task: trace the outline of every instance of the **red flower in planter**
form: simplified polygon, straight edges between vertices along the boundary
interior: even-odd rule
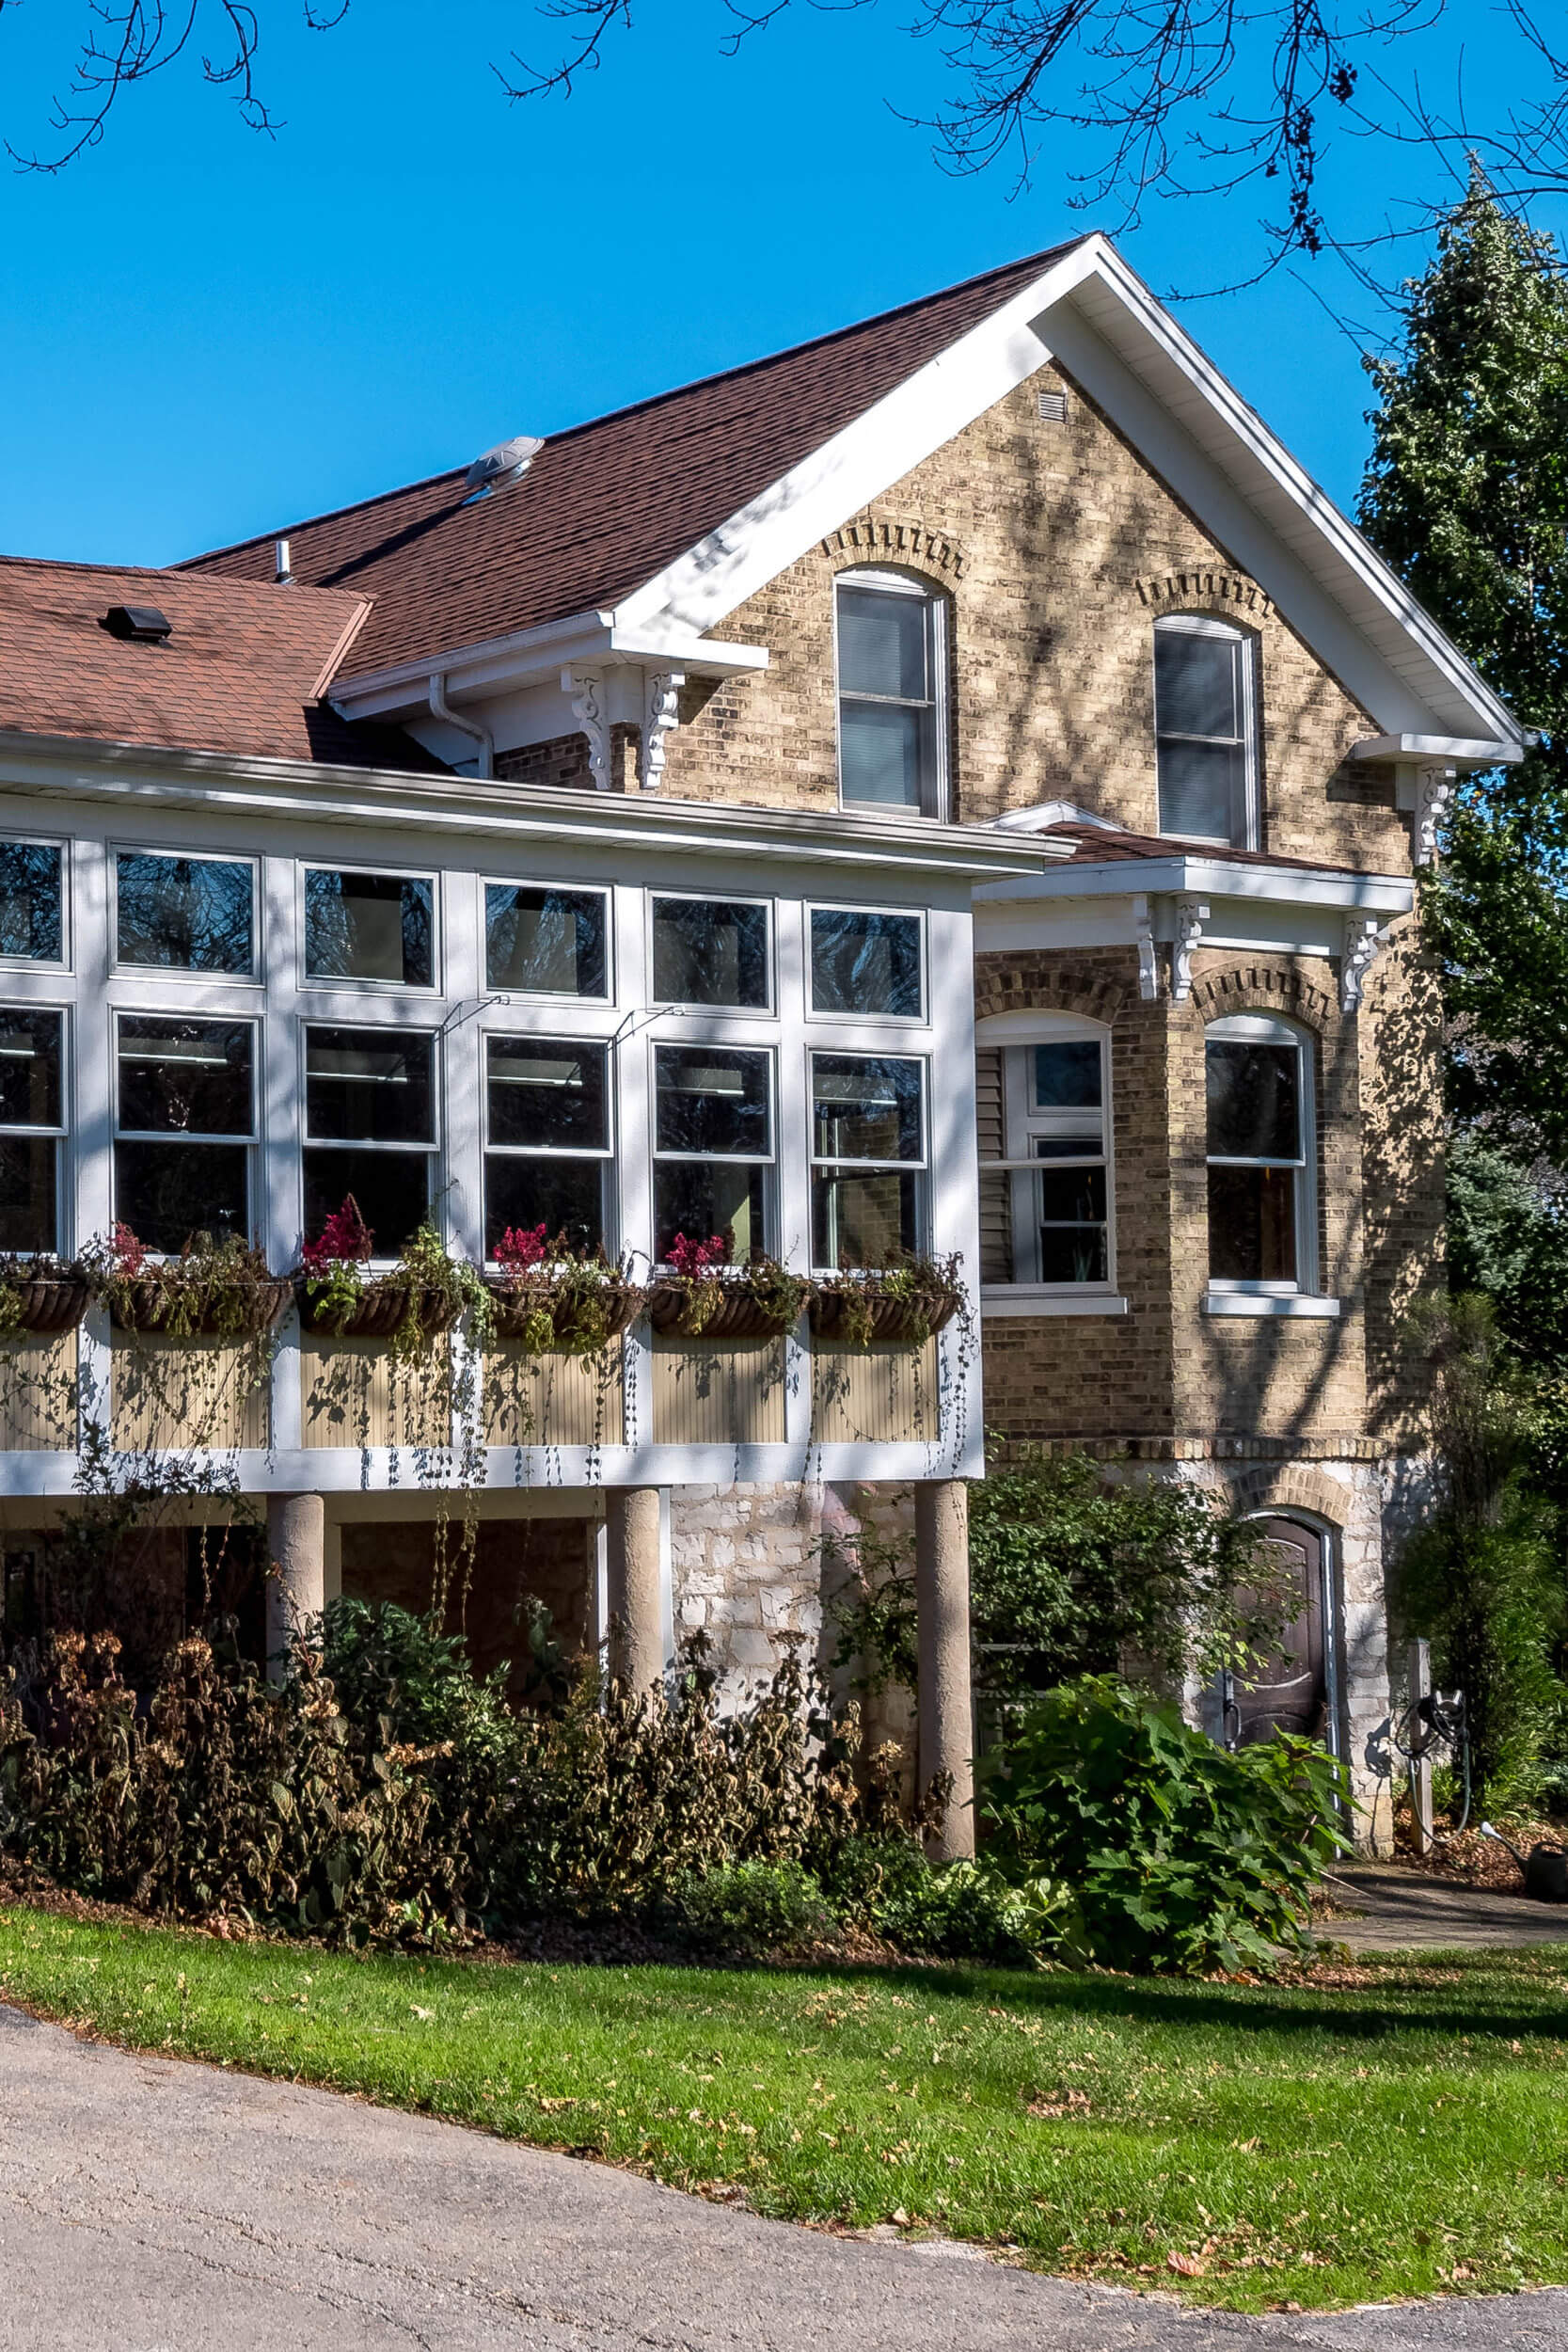
[[[116,1272],[128,1279],[135,1279],[142,1273],[147,1256],[146,1247],[128,1225],[119,1221],[113,1228],[110,1247]]]
[[[728,1236],[716,1234],[702,1242],[683,1232],[676,1235],[668,1252],[668,1262],[675,1274],[682,1279],[696,1279],[715,1271],[728,1262],[731,1245]]]
[[[546,1222],[531,1229],[506,1229],[496,1247],[495,1255],[498,1263],[508,1272],[521,1272],[543,1263],[548,1255]]]
[[[328,1218],[317,1242],[306,1244],[302,1250],[303,1264],[309,1275],[325,1275],[333,1264],[367,1262],[372,1254],[373,1233],[366,1225],[353,1194],[346,1197],[339,1211]]]

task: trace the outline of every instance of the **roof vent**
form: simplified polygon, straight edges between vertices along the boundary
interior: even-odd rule
[[[467,471],[466,489],[469,497],[478,497],[511,485],[522,478],[544,443],[541,437],[523,435],[510,438],[488,450],[473,461]]]
[[[162,644],[167,640],[172,630],[172,623],[159,608],[140,606],[115,606],[110,609],[99,625],[118,639],[140,643]]]

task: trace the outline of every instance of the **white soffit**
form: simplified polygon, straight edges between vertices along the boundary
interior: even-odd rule
[[[1101,235],[1089,237],[620,605],[614,621],[654,645],[710,629],[830,532],[911,471],[1054,355],[1241,568],[1256,580],[1330,670],[1389,735],[1458,737],[1495,747],[1491,756],[1518,757],[1523,729],[1394,575]]]

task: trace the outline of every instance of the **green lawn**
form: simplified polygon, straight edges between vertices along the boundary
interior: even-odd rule
[[[1347,1986],[1243,1987],[956,1969],[796,1974],[420,1962],[78,1923],[22,1907],[0,1909],[0,1993],[109,2038],[349,2090],[522,2138],[603,2155],[684,2187],[741,2189],[758,2212],[861,2225],[890,2220],[1010,2247],[1039,2267],[1166,2287],[1240,2309],[1568,2280],[1567,1949],[1366,1963]]]

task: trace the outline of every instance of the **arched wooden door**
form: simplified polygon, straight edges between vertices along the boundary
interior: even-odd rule
[[[1271,1518],[1259,1523],[1259,1532],[1286,1584],[1289,1616],[1278,1649],[1261,1661],[1249,1680],[1236,1676],[1230,1687],[1226,1737],[1237,1746],[1246,1745],[1283,1731],[1334,1743],[1331,1708],[1330,1629],[1326,1622],[1325,1544],[1322,1533],[1305,1522]]]

